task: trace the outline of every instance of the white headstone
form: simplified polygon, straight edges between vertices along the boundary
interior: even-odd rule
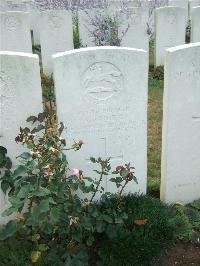
[[[169,0],[168,5],[169,6],[181,7],[186,9],[187,13],[187,18],[188,16],[189,2],[189,0]]]
[[[0,42],[0,50],[8,51],[32,53],[32,46],[31,39],[30,24],[29,17],[28,13],[17,11],[12,11],[8,12],[4,12],[0,13],[0,31],[1,35]]]
[[[165,74],[163,125],[162,162],[161,195],[161,199],[168,203],[176,203],[174,202],[188,203],[200,198],[200,124],[200,43],[195,43],[171,48],[166,51]]]
[[[39,21],[40,14],[39,11],[32,10],[34,11],[30,12],[30,25],[31,29],[33,32],[33,43],[36,45],[40,44],[40,36]]]
[[[189,0],[189,9],[190,19],[191,17],[192,8],[199,6],[200,6],[200,0]]]
[[[15,138],[19,133],[19,128],[27,126],[26,120],[29,116],[37,114],[42,111],[42,95],[39,62],[38,56],[26,53],[6,52],[0,52],[0,127],[0,146],[4,146],[8,151],[8,156],[10,157],[14,164],[16,164],[16,156],[20,155],[24,150],[23,145],[15,143]],[[8,205],[3,193],[0,189],[0,214]],[[8,220],[0,217],[0,225]]]
[[[0,11],[3,12],[7,10],[7,4],[6,0],[1,0],[0,3]]]
[[[95,44],[94,37],[92,33],[93,25],[91,25],[91,23],[94,17],[96,11],[94,10],[96,9],[90,9],[86,10],[79,10],[78,13],[79,31],[79,36],[81,43],[82,46],[85,47],[92,47],[96,46]]]
[[[191,42],[200,42],[200,6],[198,7],[192,8],[191,17]]]
[[[40,37],[41,49],[43,69],[43,72],[48,75],[52,74],[53,70],[53,66],[52,55],[56,53],[61,52],[67,51],[73,49],[73,34],[72,19],[72,15],[70,11],[58,10],[52,10],[50,11],[41,12],[40,17]]]
[[[179,45],[185,44],[186,24],[186,18],[187,16],[186,11],[184,8],[174,7],[162,7],[155,10],[155,25],[156,29],[155,46],[155,66],[157,66],[164,65],[164,61],[165,49]]]
[[[54,74],[56,95],[58,120],[64,122],[65,126],[64,135],[67,141],[67,145],[78,139],[82,139],[85,143],[79,152],[70,152],[68,158],[70,167],[75,167],[84,171],[84,175],[94,177],[93,170],[95,166],[89,162],[89,156],[106,158],[110,157],[112,166],[117,166],[129,162],[136,167],[136,174],[139,184],[130,184],[126,192],[136,192],[146,193],[147,173],[147,103],[148,55],[147,51],[128,48],[106,47],[99,47],[95,48],[86,48],[74,51],[54,55]],[[106,191],[112,192],[116,192],[114,184],[105,177],[103,185]]]
[[[124,15],[122,25],[122,31],[126,30],[126,26],[128,22],[128,29],[123,38],[121,44],[121,46],[135,48],[139,49],[143,49],[147,51],[149,50],[149,36],[147,33],[148,12],[149,11],[142,8],[129,8]]]

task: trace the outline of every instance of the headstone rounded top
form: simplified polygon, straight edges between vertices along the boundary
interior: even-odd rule
[[[38,55],[36,54],[27,53],[21,52],[5,51],[0,51],[0,55],[14,56],[18,56],[32,58],[39,59]]]
[[[99,50],[102,51],[113,50],[126,51],[139,52],[143,53],[147,53],[148,52],[142,49],[131,48],[125,47],[106,46],[102,46],[100,47],[96,47],[82,48],[68,51],[54,54],[52,57],[55,59],[59,57],[61,57],[67,55],[74,54],[78,54],[82,52],[89,52],[94,51],[94,52]]]
[[[171,10],[185,10],[185,8],[184,7],[172,6],[165,6],[157,8],[156,7],[155,12],[163,11],[162,10],[164,11]]]
[[[175,52],[180,50],[189,49],[193,47],[197,47],[199,46],[200,48],[200,42],[196,42],[198,43],[193,43],[181,45],[173,47],[166,49],[166,51],[170,53]]]

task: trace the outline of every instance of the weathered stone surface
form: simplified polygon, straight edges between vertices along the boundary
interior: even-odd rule
[[[52,55],[56,53],[61,52],[67,51],[73,49],[73,34],[72,19],[72,15],[70,11],[58,10],[52,10],[50,11],[41,12],[40,19],[40,38],[42,58],[43,72],[48,75],[52,74],[53,68]]]
[[[200,6],[200,0],[189,0],[189,14],[191,19],[191,16],[192,8],[199,6]]]
[[[200,6],[198,7],[192,8],[191,17],[191,42],[200,42]]]
[[[139,49],[143,49],[147,51],[149,51],[149,36],[147,33],[148,11],[147,9],[139,8],[128,8],[126,12],[123,17],[122,30],[126,30],[126,25],[128,25],[128,29],[123,38],[121,44],[121,46],[135,48]]]
[[[111,162],[112,166],[121,165],[128,162],[135,166],[139,184],[132,183],[127,187],[126,191],[146,193],[147,169],[147,99],[148,53],[142,50],[128,48],[106,47],[100,47],[96,48],[87,48],[54,55],[54,74],[56,95],[58,120],[64,122],[65,126],[64,135],[67,141],[68,147],[74,140],[82,139],[85,143],[82,149],[78,152],[68,152],[68,158],[70,167],[75,167],[83,170],[85,175],[94,177],[94,173],[92,170],[95,166],[88,161],[91,156],[96,157],[111,158]],[[113,183],[104,178],[103,185],[106,191],[112,192],[116,191]]]
[[[40,14],[39,11],[32,10],[34,11],[30,12],[30,27],[33,32],[33,43],[36,45],[40,44],[40,36],[39,21]]]
[[[16,157],[21,154],[24,150],[23,146],[15,142],[15,137],[18,135],[20,126],[23,127],[27,126],[26,120],[29,116],[37,114],[42,111],[42,94],[40,77],[39,60],[37,55],[35,55],[24,53],[4,52],[0,52],[0,127],[0,146],[6,147],[8,151],[8,155],[12,160],[15,166],[16,162]],[[0,189],[0,213],[7,207],[7,202],[3,193]],[[0,225],[8,220],[0,217]]]
[[[169,6],[181,7],[186,9],[188,15],[189,1],[190,0],[169,0],[168,5]]]
[[[91,31],[92,31],[93,27],[91,24],[91,20],[94,16],[97,11],[95,10],[97,9],[90,9],[88,10],[79,10],[78,14],[79,24],[79,36],[81,41],[81,45],[84,47],[92,47],[96,46],[95,43],[94,37]]]
[[[200,127],[200,44],[199,42],[194,44],[184,45],[168,49],[166,53],[165,72],[165,76],[163,116],[162,170],[161,189],[161,199],[168,203],[173,203],[178,202],[187,203],[200,198]]]
[[[156,29],[155,46],[155,66],[159,66],[164,64],[164,60],[165,50],[168,48],[173,47],[179,45],[185,44],[186,22],[187,14],[185,9],[184,8],[174,7],[162,7],[155,10],[155,25]]]
[[[1,35],[0,42],[0,50],[5,51],[23,52],[32,53],[32,46],[31,39],[30,24],[29,17],[28,13],[17,11],[11,11],[7,12],[1,12],[0,15],[0,31]]]

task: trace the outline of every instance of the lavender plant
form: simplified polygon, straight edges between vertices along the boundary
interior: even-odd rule
[[[108,8],[112,4],[107,0],[43,0],[35,0],[34,3],[37,8],[41,10],[52,9],[69,9],[73,11],[76,18],[77,14],[76,11],[80,9],[86,11],[87,18],[85,22],[85,26],[89,32],[91,37],[93,41],[96,46],[120,46],[122,40],[129,28],[128,19],[130,16],[128,9],[130,1],[126,0],[122,0],[118,2],[118,11],[113,11],[111,15]],[[147,34],[153,35],[153,31],[152,26],[153,22],[153,13],[154,9],[168,4],[168,0],[154,0],[150,1],[146,0],[139,0],[136,2],[134,2],[134,6],[145,8],[149,8],[149,17],[147,23]],[[95,9],[98,11],[92,16],[90,11]],[[120,16],[124,14],[127,16]]]

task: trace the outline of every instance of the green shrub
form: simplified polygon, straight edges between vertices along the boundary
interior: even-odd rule
[[[148,265],[167,248],[172,244],[175,239],[175,228],[170,221],[174,216],[172,209],[162,203],[157,199],[147,196],[131,195],[123,197],[120,205],[121,210],[125,210],[128,216],[124,226],[119,225],[114,227],[113,228],[109,238],[104,238],[101,243],[99,250],[100,261],[99,265],[114,266],[125,266],[132,265],[137,266]],[[109,204],[111,208],[117,208],[117,199],[112,199],[107,202],[101,204],[101,208],[104,209]]]
[[[153,264],[155,259],[161,255],[163,251],[167,248],[174,242],[176,226],[172,222],[175,214],[171,207],[166,206],[157,199],[148,196],[136,195],[131,195],[120,197],[113,196],[109,197],[104,197],[99,205],[91,206],[88,210],[89,217],[94,216],[93,221],[95,229],[92,235],[93,239],[92,243],[87,248],[79,250],[73,260],[69,258],[66,265],[63,259],[67,255],[66,250],[67,247],[67,252],[73,254],[76,248],[74,240],[63,249],[63,245],[52,241],[48,243],[49,247],[48,251],[43,253],[43,257],[35,264],[39,266],[52,265],[62,266],[67,265],[81,266],[88,265],[93,266],[97,265],[112,266],[132,266],[130,265],[139,266]],[[26,266],[31,265],[30,254],[29,250],[34,249],[34,243],[30,241],[34,237],[26,233],[20,234],[19,232],[13,237],[1,243],[0,259],[2,258],[2,265],[8,266],[13,265],[22,265]],[[88,231],[87,224],[83,225],[84,230]],[[61,224],[59,230],[64,233],[64,229]],[[12,248],[12,255],[8,252]],[[101,216],[94,218],[101,213]]]
[[[0,241],[0,265],[3,266],[30,266],[29,251],[32,247],[31,243],[27,241],[27,237],[25,234],[19,233],[14,236],[4,241]]]
[[[200,230],[200,215],[199,200],[198,200],[185,206],[184,206],[177,204],[174,205],[174,210],[175,212],[174,219],[172,220],[176,229],[176,236],[180,239],[182,239],[190,241],[199,244]]]

